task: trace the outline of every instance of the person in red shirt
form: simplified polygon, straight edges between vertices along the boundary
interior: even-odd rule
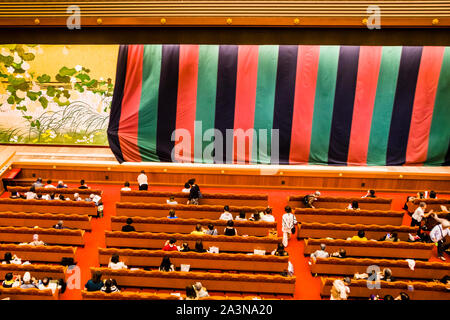
[[[175,246],[176,240],[177,239],[172,238],[167,241],[162,249],[162,250],[167,251],[178,251],[178,249],[176,245]]]

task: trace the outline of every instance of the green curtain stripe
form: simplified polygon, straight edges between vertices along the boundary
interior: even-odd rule
[[[252,149],[252,163],[270,164],[271,156],[271,130],[273,126],[273,118],[276,83],[278,59],[278,53],[279,49],[278,45],[268,45],[266,46],[260,46],[258,57],[257,83],[255,105],[254,130]],[[259,147],[260,143],[264,142],[265,138],[267,145],[260,150]],[[259,129],[266,129],[265,137],[263,131],[259,134]]]
[[[444,163],[450,138],[450,60],[450,47],[445,47],[444,55],[440,73],[433,114],[429,137],[429,141],[427,159],[424,165],[441,165]]]
[[[143,63],[142,88],[141,99],[139,109],[138,145],[141,155],[142,161],[160,161],[157,155],[157,144],[156,140],[157,132],[158,104],[158,99],[161,65],[162,45],[145,45],[144,48]]]
[[[219,45],[200,45],[199,50],[198,73],[196,116],[194,146],[194,162],[213,163],[212,159],[203,159],[203,154],[205,147],[212,143],[211,141],[203,141],[205,131],[209,129],[214,129],[215,120],[216,96],[218,61]]]
[[[339,56],[340,46],[320,46],[320,52],[317,79],[312,126],[309,162],[311,164],[327,164],[332,120],[336,85],[336,80]]]
[[[383,47],[379,76],[372,118],[370,134],[367,157],[367,165],[376,165],[385,166],[390,127],[394,101],[397,85],[397,81],[399,69],[402,50],[401,46],[395,47]]]

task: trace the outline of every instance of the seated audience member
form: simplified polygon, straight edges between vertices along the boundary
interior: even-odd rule
[[[44,279],[38,281],[38,289],[41,290],[47,290],[49,289],[53,291],[53,292],[57,289],[61,289],[62,287],[61,285],[53,286],[51,284],[51,279],[47,277],[42,278]]]
[[[201,253],[206,252],[206,248],[205,250],[203,244],[202,240],[197,240],[195,244],[195,248],[194,251],[197,252]]]
[[[418,192],[417,194],[417,198],[420,199],[425,199],[425,195],[424,192]]]
[[[102,200],[101,196],[99,195],[94,194],[90,194],[89,198],[90,200],[88,201],[91,201],[95,203],[96,206],[97,204],[97,207]]]
[[[342,258],[346,258],[346,250],[342,248],[338,250],[338,251],[331,254],[330,257]]]
[[[11,191],[10,199],[18,199],[22,198],[17,191],[13,191],[12,193]]]
[[[64,224],[63,226],[63,222],[61,219],[57,224],[52,227],[55,229],[65,229]]]
[[[333,285],[331,289],[330,300],[347,300],[348,296],[350,292],[350,288],[348,287],[351,283],[351,278],[347,277],[342,280],[338,279],[334,280]]]
[[[182,252],[187,252],[191,251],[187,242],[184,242],[181,247],[179,251]]]
[[[134,226],[130,225],[134,222],[133,221],[131,217],[126,219],[126,225],[122,226],[122,227],[121,231],[124,232],[134,232],[136,231],[134,227]]]
[[[25,272],[24,276],[22,277],[22,281],[20,287],[21,289],[38,288],[36,279],[33,276],[32,278],[29,272]]]
[[[389,233],[388,233],[379,240],[380,241],[385,241],[396,242],[400,241],[398,237],[398,233],[396,232],[391,233],[393,234]]]
[[[228,220],[227,222],[227,226],[224,230],[224,235],[229,236],[231,236],[238,235],[237,231],[234,227],[234,223],[233,220]]]
[[[191,232],[192,235],[204,235],[204,231],[203,233],[202,228],[200,224],[197,224],[194,231]]]
[[[411,196],[407,196],[406,200],[402,209],[406,211],[407,211],[408,215],[412,216],[412,212],[409,211],[408,203],[409,205],[409,203],[414,201],[415,197]]]
[[[432,199],[437,199],[437,196],[435,191],[431,190],[429,193],[429,198]]]
[[[37,200],[44,200],[42,194],[37,194],[36,197]]]
[[[144,170],[141,170],[141,171],[137,178],[138,183],[139,187],[139,190],[147,191],[148,189],[148,179],[147,175],[146,175]]]
[[[196,282],[193,286],[194,289],[196,293],[196,295],[199,299],[210,296],[206,288],[204,287],[203,286],[201,282]]]
[[[105,281],[103,286],[100,291],[107,293],[120,292],[120,290],[118,289],[116,281],[113,279],[109,279]]]
[[[244,210],[242,210],[240,211],[238,216],[236,216],[235,220],[240,221],[244,221],[248,220],[246,218],[246,214]]]
[[[190,185],[187,181],[184,186],[184,187],[181,192],[186,193],[190,193]]]
[[[5,275],[5,279],[2,283],[2,287],[5,288],[12,288],[17,286],[20,285],[20,282],[16,281],[14,278],[13,274],[10,272],[9,272]]]
[[[368,190],[366,194],[367,195],[362,196],[362,198],[376,198],[375,194],[375,190]]]
[[[261,219],[261,213],[257,211],[255,211],[249,219],[249,221],[260,221]]]
[[[409,301],[410,299],[409,295],[407,293],[403,292],[402,292],[393,300],[400,300]]]
[[[102,275],[100,271],[95,271],[91,279],[87,281],[87,282],[84,289],[91,292],[94,291],[100,291],[101,289],[104,285],[103,281],[101,279]]]
[[[197,294],[193,286],[191,285],[187,286],[186,287],[185,292],[186,296],[185,300],[198,300]]]
[[[396,280],[395,279],[392,275],[392,273],[391,269],[387,268],[384,268],[380,276],[380,279],[388,282],[392,282]]]
[[[127,181],[124,183],[124,187],[121,188],[121,191],[131,191],[130,184],[131,183]]]
[[[15,255],[16,254],[12,255],[11,252],[6,252],[4,255],[4,260],[3,258],[2,264],[11,264],[20,265],[22,264],[22,260]]]
[[[79,195],[79,193],[75,193],[73,199],[73,201],[83,201],[83,200]]]
[[[170,196],[169,200],[166,200],[166,203],[170,205],[177,205],[178,203],[179,202],[175,201],[175,197],[174,196]]]
[[[160,271],[166,272],[175,271],[175,267],[174,266],[171,262],[169,257],[168,256],[164,256],[160,265],[159,270]]]
[[[199,186],[195,183],[195,179],[190,179],[188,182],[190,186],[190,190],[188,199],[187,204],[199,205],[199,199],[201,196],[201,194]]]
[[[261,218],[261,221],[270,222],[275,222],[275,219],[273,215],[272,214],[272,208],[268,207],[267,207],[264,212],[264,214]]]
[[[438,256],[441,260],[445,261],[444,252],[450,247],[450,243],[446,243],[446,237],[450,236],[450,223],[448,220],[440,218],[434,213],[433,217],[438,223],[430,232],[429,236],[432,242],[436,244],[437,248]]]
[[[123,264],[125,263],[119,260],[119,255],[117,254],[113,254],[108,265],[108,268],[115,270],[120,270],[129,268],[127,266],[127,265]]]
[[[352,201],[352,203],[348,205],[349,206],[345,209],[353,210],[357,210],[361,209],[359,207],[359,205],[357,201]]]
[[[30,187],[29,191],[25,193],[25,196],[27,200],[36,199],[37,197],[34,185]]]
[[[351,240],[353,241],[357,240],[355,241],[365,241],[369,240],[365,237],[365,232],[363,230],[359,230],[361,231],[358,231],[358,234],[352,237]]]
[[[393,301],[395,300],[393,296],[391,295],[385,295],[383,298],[384,301]]]
[[[67,185],[62,182],[64,181],[58,181],[58,183],[56,187],[57,188],[67,188]]]
[[[224,211],[219,218],[221,220],[233,220],[233,216],[232,215],[229,211],[230,210],[228,205],[225,205],[224,207]]]
[[[207,225],[208,229],[205,229],[204,232],[205,234],[210,235],[218,235],[217,229],[215,229],[213,224],[211,223]]]
[[[52,180],[48,179],[50,180],[47,180],[47,184],[43,187],[46,188],[57,188],[52,184]]]
[[[42,181],[42,178],[39,178],[35,181],[37,182],[34,182],[32,186],[36,187],[34,188],[39,188],[44,187],[44,185]]]
[[[80,181],[80,187],[79,185],[78,189],[89,189],[89,188],[85,182],[85,180],[83,179],[81,180]]]
[[[49,195],[50,197],[49,201],[50,200],[55,200],[55,195],[56,194],[52,193]]]
[[[162,249],[162,250],[167,251],[178,251],[178,249],[176,245],[175,246],[176,240],[175,238],[170,238],[172,239],[167,240],[165,244]]]
[[[170,210],[169,212],[169,216],[166,218],[170,219],[174,219],[178,218],[176,215],[174,210]]]
[[[38,234],[34,234],[33,237],[33,241],[28,244],[31,245],[36,246],[45,245],[45,243],[43,241],[39,240],[39,236]]]
[[[317,202],[317,198],[320,197],[320,193],[321,192],[317,191],[313,194],[310,194],[303,197],[303,202],[305,206],[305,207],[310,208],[315,208],[313,204],[316,200]]]
[[[320,249],[315,251],[316,252],[311,253],[310,257],[313,262],[315,262],[317,258],[327,258],[329,257],[329,253],[325,251],[326,247],[326,245],[324,244],[320,244]]]
[[[282,243],[278,243],[277,248],[273,253],[273,255],[280,256],[287,256],[289,255],[287,251],[285,249],[284,245]]]
[[[66,199],[63,194],[60,194],[58,198],[60,200],[65,201]]]

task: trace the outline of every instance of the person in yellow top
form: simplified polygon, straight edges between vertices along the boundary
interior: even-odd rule
[[[200,224],[197,224],[195,230],[190,233],[193,235],[202,235],[206,234],[202,231],[202,228]]]
[[[358,235],[353,236],[351,239],[353,242],[353,240],[362,241],[368,241],[368,240],[365,236],[365,232],[363,230],[359,230],[361,231],[358,231]]]

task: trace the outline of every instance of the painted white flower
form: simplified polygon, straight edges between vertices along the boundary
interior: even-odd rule
[[[26,62],[24,61],[21,66],[22,69],[26,71],[30,69],[30,65]]]
[[[76,83],[77,81],[78,80],[74,77],[70,77],[70,82],[72,83]]]
[[[19,56],[17,52],[14,52],[14,63],[19,64],[22,62],[22,58]]]
[[[16,92],[16,96],[21,99],[24,99],[26,96],[26,92],[25,92],[21,90],[17,90]]]
[[[99,78],[100,81],[104,81],[104,78],[102,77]]]
[[[27,72],[24,73],[25,77],[26,78],[30,78],[31,77],[29,73]]]
[[[82,71],[82,68],[84,68],[80,65],[76,65],[75,68],[76,71],[78,72]]]
[[[7,68],[7,71],[10,73],[14,73],[15,69],[11,66]]]
[[[39,92],[41,88],[40,87],[40,86],[36,84],[37,83],[33,81],[32,84],[32,91],[35,92]]]
[[[61,96],[59,99],[60,102],[62,103],[66,103],[67,102],[67,98],[65,96]]]
[[[10,50],[7,48],[3,47],[1,50],[1,55],[5,56],[5,57],[10,55]]]
[[[17,78],[23,78],[25,77],[21,74],[17,74],[16,77]]]

